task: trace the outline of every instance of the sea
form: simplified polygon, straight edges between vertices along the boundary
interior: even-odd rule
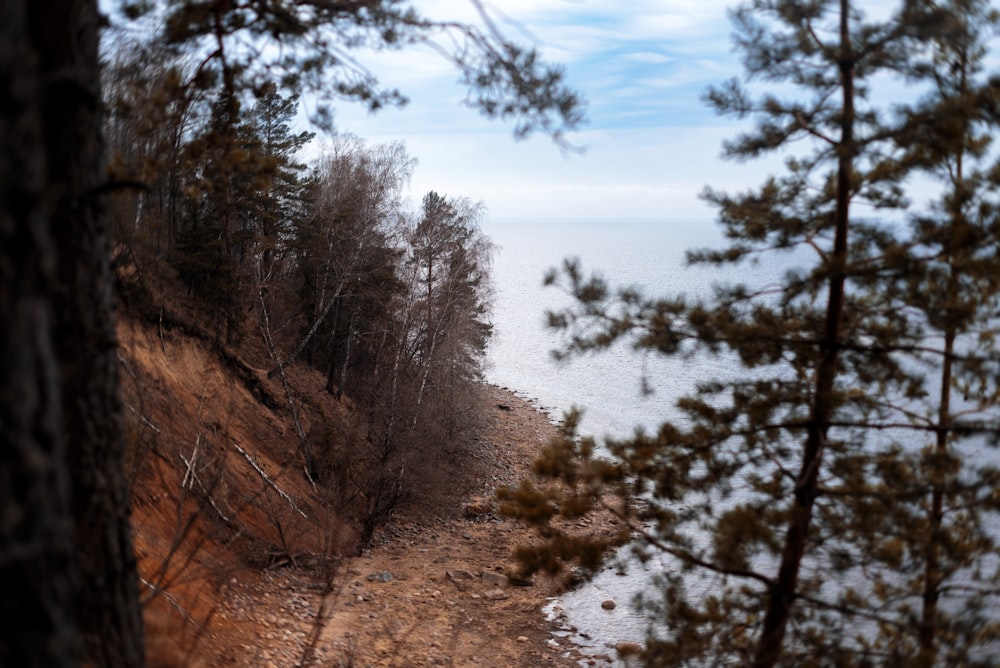
[[[741,282],[757,289],[777,284],[790,268],[815,261],[808,249],[784,255],[766,255],[759,262],[725,267],[688,264],[687,253],[694,249],[720,249],[728,246],[719,226],[710,220],[665,220],[657,221],[585,221],[492,223],[483,229],[496,245],[493,273],[495,294],[493,308],[494,334],[486,379],[532,399],[556,421],[572,407],[584,410],[581,432],[597,437],[629,437],[637,428],[653,432],[665,419],[683,424],[684,415],[674,407],[677,399],[691,392],[699,382],[744,373],[735,358],[722,356],[642,356],[625,341],[605,351],[556,361],[551,354],[566,345],[560,334],[546,326],[546,312],[563,309],[574,303],[563,286],[543,286],[544,276],[570,259],[579,263],[585,275],[598,274],[614,286],[633,287],[651,296],[708,296],[714,285]],[[664,557],[640,563],[625,546],[593,580],[551,602],[545,612],[564,629],[554,641],[563,646],[571,642],[592,655],[614,657],[617,642],[642,642],[648,631],[648,620],[631,605],[637,594],[653,589],[653,574],[677,567]],[[1000,468],[1000,447],[985,447],[985,441],[973,441],[961,446],[961,455],[972,468]],[[712,587],[711,582],[685,578],[688,592],[696,596]],[[1000,534],[1000,512],[983,518],[994,535]],[[1000,661],[1000,645],[992,644],[985,654]],[[989,558],[983,565],[989,570],[995,569],[1000,561]],[[609,599],[617,603],[611,611],[601,605]]]
[[[561,310],[574,302],[561,286],[542,286],[547,271],[561,268],[566,260],[577,260],[586,275],[597,274],[615,286],[635,287],[653,296],[676,292],[704,296],[720,278],[717,267],[688,266],[685,255],[689,249],[723,247],[723,238],[712,221],[635,222],[494,223],[485,230],[497,247],[493,270],[495,293],[493,309],[494,336],[491,347],[488,381],[514,389],[543,403],[546,408],[561,413],[574,406],[585,409],[583,429],[592,434],[628,435],[638,426],[654,427],[668,417],[674,417],[673,401],[700,379],[712,376],[720,368],[710,360],[673,360],[639,355],[627,345],[557,363],[552,354],[566,343],[546,325],[546,312]],[[642,377],[648,378],[653,394],[642,396]]]
[[[754,263],[722,274],[717,266],[689,265],[685,256],[691,249],[722,248],[726,245],[719,227],[710,220],[666,220],[658,221],[589,221],[494,223],[483,229],[497,247],[493,270],[495,293],[493,312],[494,331],[487,380],[532,399],[555,420],[573,407],[584,410],[580,431],[598,437],[631,435],[636,428],[652,431],[665,420],[683,420],[673,404],[701,381],[739,371],[734,359],[700,356],[696,358],[643,356],[626,343],[598,352],[556,362],[552,353],[566,345],[560,334],[546,327],[546,312],[565,308],[574,302],[563,287],[542,285],[547,271],[561,268],[567,259],[577,260],[586,275],[597,274],[614,286],[633,287],[653,296],[681,293],[693,296],[707,296],[715,283],[743,281],[762,287],[779,279],[788,266],[788,258],[772,265]],[[551,602],[546,613],[566,630],[556,642],[577,644],[591,654],[613,656],[616,642],[641,642],[647,633],[647,620],[630,605],[636,594],[651,586],[651,574],[667,566],[654,559],[644,564],[630,558],[626,548],[591,582]],[[602,602],[611,599],[617,604],[613,610],[603,609]]]

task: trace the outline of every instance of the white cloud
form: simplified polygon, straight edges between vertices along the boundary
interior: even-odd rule
[[[420,162],[412,182],[411,195],[416,202],[429,189],[484,201],[495,219],[606,217],[652,218],[670,212],[702,217],[709,215],[697,196],[708,179],[720,172],[716,166],[720,133],[717,127],[673,129],[681,117],[705,115],[696,90],[680,95],[670,89],[698,84],[715,71],[714,52],[727,53],[724,1],[638,0],[627,5],[605,0],[512,0],[502,3],[502,24],[511,32],[508,18],[537,40],[546,58],[565,64],[569,82],[591,101],[591,126],[572,141],[588,146],[587,154],[566,156],[544,137],[514,143],[508,126],[487,120],[462,105],[463,93],[450,66],[432,52],[379,53],[364,61],[389,85],[398,86],[413,100],[403,111],[387,110],[373,117],[358,109],[342,105],[335,117],[338,127],[378,142],[402,139]],[[416,5],[430,17],[476,20],[473,3],[450,0],[422,0]]]
[[[656,64],[663,64],[674,61],[674,59],[663,54],[646,51],[630,53],[624,56],[625,61],[626,60],[643,63]]]
[[[781,169],[775,161],[736,166],[719,160],[721,141],[735,136],[737,125],[714,116],[699,99],[706,87],[742,73],[730,44],[731,26],[725,13],[734,0],[515,0],[486,2],[500,26],[512,36],[521,33],[536,42],[546,58],[565,65],[569,84],[590,101],[590,125],[571,141],[588,146],[586,155],[566,157],[544,137],[514,143],[509,125],[489,121],[462,104],[464,93],[451,66],[431,50],[380,53],[362,58],[388,85],[397,86],[413,99],[405,110],[386,110],[373,117],[356,107],[340,106],[335,117],[338,126],[375,142],[403,139],[419,163],[410,191],[415,202],[429,189],[484,201],[494,219],[713,217],[713,212],[697,197],[705,185],[732,190],[758,183],[765,174]],[[478,21],[472,1],[420,0],[415,4],[431,18]]]

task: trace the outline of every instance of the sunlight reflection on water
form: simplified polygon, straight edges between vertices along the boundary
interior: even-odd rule
[[[535,399],[556,419],[573,405],[585,409],[581,430],[589,435],[626,437],[638,426],[650,431],[665,420],[682,420],[673,403],[701,381],[732,375],[739,367],[732,359],[697,356],[690,358],[641,358],[625,345],[557,364],[549,353],[560,346],[559,336],[544,327],[544,311],[568,307],[571,298],[554,288],[541,288],[544,273],[568,257],[579,257],[586,272],[600,271],[613,285],[640,286],[656,297],[671,294],[706,295],[714,282],[725,276],[759,286],[775,282],[797,256],[778,258],[767,264],[740,267],[723,274],[717,268],[687,267],[683,256],[688,249],[723,246],[716,225],[704,221],[620,224],[497,224],[485,230],[499,247],[494,272],[497,295],[494,313],[495,334],[487,380]],[[665,555],[642,565],[625,548],[618,555],[627,562],[626,575],[613,561],[590,582],[550,603],[545,612],[565,627],[579,630],[569,637],[589,651],[614,657],[614,644],[623,641],[642,642],[648,623],[630,604],[638,593],[653,591],[653,575],[676,568]],[[974,467],[1000,464],[998,450],[973,443],[967,445],[966,459]],[[685,585],[695,598],[715,585],[711,578],[685,575]],[[640,380],[644,372],[655,394],[642,396]],[[600,604],[608,598],[618,603],[613,610],[604,610]],[[987,520],[1000,531],[1000,518],[993,516]]]
[[[720,247],[723,241],[715,225],[706,221],[620,224],[498,224],[485,230],[499,247],[494,272],[497,295],[494,312],[495,331],[488,380],[538,400],[556,419],[574,405],[585,409],[581,430],[589,435],[627,437],[638,426],[652,432],[663,420],[681,418],[673,403],[700,382],[734,369],[732,360],[700,357],[696,359],[640,357],[626,345],[559,364],[549,354],[560,345],[559,336],[545,327],[544,311],[563,308],[572,302],[560,289],[542,287],[544,273],[570,257],[579,258],[586,273],[599,272],[614,285],[636,286],[655,296],[679,292],[691,295],[706,295],[720,275],[716,268],[686,267],[685,252],[693,248]],[[630,604],[638,592],[651,590],[651,575],[668,567],[665,559],[656,559],[644,565],[629,556],[626,547],[618,555],[628,561],[627,575],[619,575],[619,568],[611,563],[589,583],[562,596],[547,607],[546,613],[565,627],[579,629],[572,639],[590,651],[613,656],[615,642],[643,640],[647,622]],[[755,281],[773,280],[779,275],[778,267],[747,267]],[[642,396],[641,377],[644,372],[655,394]],[[608,598],[617,602],[614,610],[604,610],[600,604]]]

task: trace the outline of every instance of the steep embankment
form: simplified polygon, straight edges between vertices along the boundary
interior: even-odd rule
[[[512,586],[500,575],[511,570],[510,547],[530,538],[524,527],[493,515],[492,490],[528,475],[532,458],[553,431],[544,414],[506,390],[483,387],[484,419],[478,433],[453,459],[440,463],[448,483],[403,507],[377,535],[373,547],[357,557],[357,527],[350,507],[308,481],[302,468],[297,435],[281,383],[231,351],[220,350],[204,338],[127,321],[120,325],[122,372],[134,485],[134,521],[151,665],[295,665],[305,657],[307,665],[456,666],[574,665],[572,649],[559,646],[549,634],[539,608],[559,589],[557,582],[538,580],[531,586]],[[322,422],[337,425],[347,439],[355,433],[351,406],[323,393],[324,378],[302,365],[288,370],[293,397],[305,432]],[[609,536],[616,528],[605,518],[590,526]]]

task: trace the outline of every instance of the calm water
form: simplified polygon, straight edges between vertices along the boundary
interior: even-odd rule
[[[691,248],[723,247],[719,229],[710,221],[665,221],[661,223],[555,224],[493,224],[485,230],[499,247],[494,270],[497,295],[494,311],[495,337],[492,345],[489,381],[536,399],[556,417],[574,405],[585,409],[582,430],[593,435],[629,435],[638,425],[651,430],[664,420],[680,418],[672,404],[699,381],[735,371],[735,365],[725,360],[700,358],[693,360],[641,357],[626,346],[556,364],[549,353],[560,346],[560,336],[545,327],[544,312],[566,306],[572,301],[559,288],[542,288],[544,273],[568,257],[578,257],[587,273],[599,272],[616,285],[640,286],[653,296],[669,293],[706,294],[720,277],[717,268],[686,267],[685,252]],[[652,561],[644,567],[633,560],[623,578],[612,565],[587,585],[562,597],[549,608],[550,615],[562,617],[566,626],[581,630],[572,639],[598,653],[614,654],[613,645],[620,641],[641,641],[645,635],[645,621],[628,605],[636,593],[651,585],[647,569],[660,570],[666,566]],[[776,279],[783,269],[758,265],[751,276],[731,276],[757,284]],[[643,397],[640,382],[644,372],[655,394]],[[619,604],[614,611],[603,611],[600,603],[610,597]]]
[[[628,436],[638,425],[650,430],[666,419],[681,420],[673,403],[702,380],[739,373],[733,360],[698,357],[691,359],[642,358],[626,346],[556,364],[549,353],[560,346],[559,336],[544,327],[544,312],[567,306],[572,300],[556,288],[542,288],[543,274],[569,257],[579,258],[587,274],[596,271],[608,277],[613,285],[636,285],[653,295],[676,293],[706,294],[716,280],[744,281],[757,288],[776,281],[796,257],[772,259],[773,264],[731,269],[723,275],[718,268],[686,267],[685,251],[695,248],[719,248],[725,245],[717,226],[709,221],[665,221],[660,223],[554,224],[491,224],[484,230],[499,246],[494,269],[496,296],[494,312],[495,335],[488,380],[535,399],[556,418],[573,405],[585,409],[582,431],[597,436]],[[650,573],[672,567],[665,560],[641,565],[631,559],[626,576],[619,575],[615,566],[609,566],[589,584],[565,595],[548,607],[551,616],[561,618],[565,626],[580,629],[571,639],[599,653],[614,655],[615,642],[643,640],[647,624],[629,605],[635,594],[651,586]],[[972,465],[999,465],[997,450],[972,444],[965,454]],[[713,585],[708,581],[687,583],[690,595]],[[655,394],[642,396],[640,380],[644,372]],[[612,612],[601,609],[601,602],[611,597],[619,604]],[[1000,533],[1000,518],[991,519]]]
[[[699,379],[716,369],[679,361],[639,357],[624,345],[603,353],[556,364],[550,352],[561,344],[559,337],[544,326],[544,312],[567,305],[572,301],[556,287],[542,288],[544,272],[572,256],[580,259],[587,273],[597,271],[617,285],[638,285],[653,295],[672,289],[690,293],[705,293],[715,276],[705,268],[686,269],[683,255],[689,247],[720,246],[720,238],[712,222],[666,222],[621,224],[495,224],[485,230],[499,247],[494,273],[497,296],[494,311],[495,335],[491,352],[493,367],[487,374],[491,382],[511,388],[539,400],[558,414],[575,405],[585,408],[584,428],[590,433],[625,435],[638,425],[654,426],[672,414],[672,401]],[[643,365],[656,393],[650,397],[641,397],[640,382]]]

